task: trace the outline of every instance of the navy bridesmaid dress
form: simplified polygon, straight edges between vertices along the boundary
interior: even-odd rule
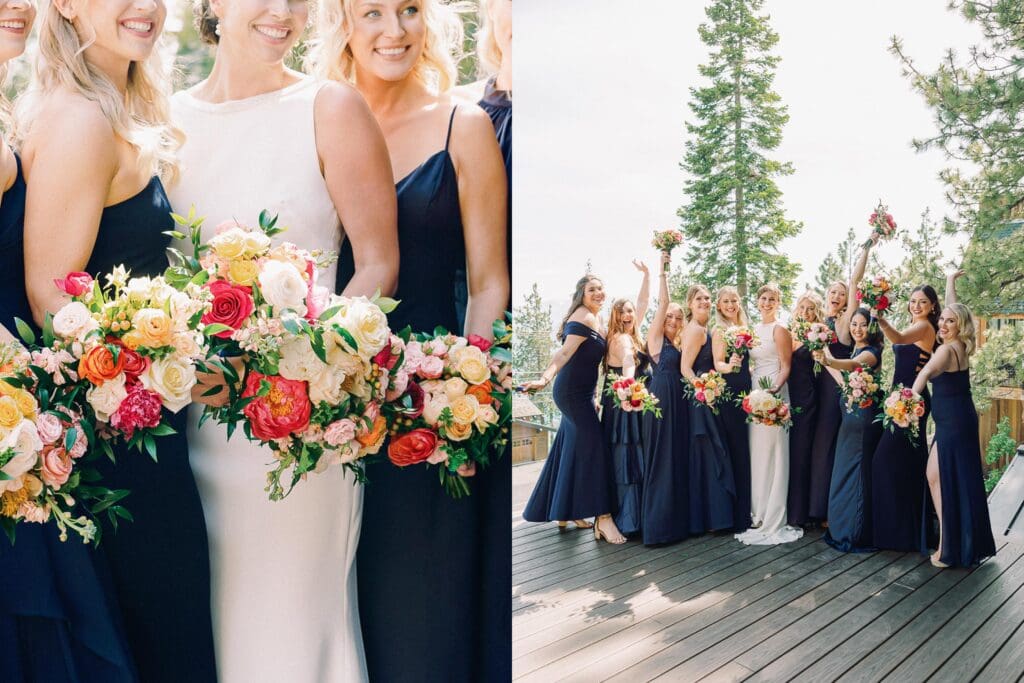
[[[689,536],[688,411],[682,392],[680,364],[681,354],[668,338],[664,338],[658,361],[653,364],[649,390],[658,399],[663,417],[657,418],[652,414],[643,415],[642,434],[644,463],[641,513],[643,542],[648,545],[674,543]]]
[[[881,434],[881,424],[874,421],[880,410],[876,401],[868,408],[854,408],[852,412],[846,412],[845,404],[842,408],[842,416],[835,451],[835,457],[828,504],[828,516],[829,526],[823,538],[829,545],[843,552],[864,552],[874,550],[871,546],[873,539],[871,527],[871,458]],[[882,348],[866,346],[855,350],[851,357],[855,358],[862,353],[870,352],[878,359],[878,363],[872,370],[877,376],[882,360]]]
[[[940,374],[932,379],[932,415],[934,420],[941,495],[941,539],[940,560],[950,566],[971,567],[996,553],[984,486],[978,430],[978,420],[971,393],[969,369]]]
[[[811,521],[810,509],[811,487],[812,450],[818,414],[817,378],[814,374],[814,360],[806,347],[802,345],[792,353],[790,376],[787,381],[792,411],[792,425],[789,432],[790,454],[787,511],[788,525],[801,526]],[[828,375],[827,371],[821,368],[819,374]]]
[[[830,487],[835,455],[836,441],[844,410],[840,404],[840,389],[829,372],[823,369],[818,374],[816,383],[817,411],[810,456],[810,495],[808,516],[814,520],[827,520]],[[851,347],[836,341],[829,345],[830,352],[835,359],[846,359],[850,357]],[[826,322],[834,332],[836,317],[827,317]]]
[[[690,437],[689,460],[690,532],[694,534],[733,528],[735,524],[736,490],[731,458],[723,432],[722,421],[706,406],[692,399],[688,405]],[[706,334],[705,340],[694,362],[693,370],[698,376],[714,368],[710,333]]]
[[[0,681],[7,683],[130,683],[137,680],[103,557],[71,532],[66,542],[61,542],[55,524],[20,523],[16,532],[16,542],[12,547],[5,536],[0,539],[0,573],[5,588],[0,592]],[[0,208],[0,324],[16,336],[14,318],[33,324],[24,285],[23,232],[25,185],[18,159],[18,172],[13,185],[3,193]]]
[[[640,413],[620,410],[617,399],[602,392],[602,406],[601,423],[605,447],[611,458],[616,490],[616,510],[613,519],[619,531],[625,534],[635,534],[641,530],[641,520],[643,461]],[[622,367],[606,367],[607,371],[621,377]],[[605,388],[611,383],[606,372]]]
[[[751,472],[749,432],[745,413],[740,405],[731,401],[721,405],[719,414],[720,422],[724,428],[726,444],[731,460],[736,492],[733,529],[739,533],[751,527]],[[749,366],[749,354],[744,354],[741,367],[738,372],[734,372],[724,375],[727,384],[735,398],[742,393],[751,391],[752,383]]]
[[[606,348],[605,340],[598,332],[581,323],[571,321],[566,324],[563,337],[570,335],[582,336],[584,340],[557,375],[553,389],[553,398],[562,415],[559,428],[543,469],[523,514],[524,520],[532,522],[557,521],[581,519],[615,512],[614,480],[610,461],[594,402],[599,365],[604,359]]]
[[[157,439],[157,461],[123,445],[115,448],[116,465],[101,460],[107,485],[132,491],[124,501],[135,521],[120,524],[116,532],[106,528],[100,548],[109,563],[127,637],[143,682],[216,681],[216,674],[210,605],[210,574],[207,536],[201,503],[189,461],[185,419],[185,409],[176,414],[164,413],[176,434]],[[141,192],[126,200],[103,209],[93,250],[85,270],[97,278],[122,264],[134,277],[162,275],[168,265],[166,251],[171,238],[163,233],[174,229],[169,202],[159,178],[154,177]]]
[[[908,431],[898,428],[884,431],[872,458],[872,508],[873,546],[882,549],[904,551],[916,551],[922,547],[922,534],[927,492],[926,467],[928,452],[926,444],[927,408],[931,399],[925,391],[926,412],[919,424],[919,436],[912,441]],[[899,384],[911,388],[918,374],[931,357],[931,353],[923,350],[915,344],[895,344],[893,348],[895,363],[893,386]]]
[[[357,563],[360,617],[370,681],[457,682],[494,680],[510,667],[510,638],[494,643],[494,630],[511,629],[510,568],[495,576],[484,573],[480,539],[486,528],[478,510],[488,496],[470,479],[471,497],[453,500],[440,485],[433,467],[393,467],[387,460],[369,466]],[[457,110],[453,108],[444,147],[397,183],[400,266],[396,298],[402,302],[388,318],[397,331],[408,325],[416,332],[433,331],[436,326],[459,331],[460,327],[453,294],[458,267],[465,254],[457,175],[448,148]],[[499,555],[492,566],[510,566],[511,530],[508,515],[511,508],[510,493],[498,537],[490,539]],[[356,270],[350,243],[345,240],[339,254],[336,291],[341,292]],[[510,457],[506,453],[492,468],[508,476]]]

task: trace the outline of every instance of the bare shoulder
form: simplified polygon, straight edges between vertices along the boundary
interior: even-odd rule
[[[70,161],[79,158],[92,158],[97,164],[116,163],[116,136],[112,126],[98,104],[74,93],[58,91],[41,100],[25,143],[25,151],[28,156],[43,148],[58,150]]]
[[[486,87],[487,79],[480,79],[480,80],[453,88],[451,92],[452,98],[461,102],[475,104],[483,98]]]
[[[322,85],[316,95],[315,102],[315,116],[319,119],[323,117],[327,117],[341,121],[347,116],[367,114],[369,110],[364,99],[355,88],[348,84],[332,81],[328,81]]]
[[[492,121],[487,113],[475,103],[467,102],[451,96],[447,98],[449,108],[458,106],[452,128],[452,141],[456,144],[464,143],[468,145],[475,145],[485,138],[497,145]]]

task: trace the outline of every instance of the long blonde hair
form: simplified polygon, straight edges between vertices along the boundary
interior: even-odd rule
[[[421,10],[426,31],[423,51],[411,75],[433,92],[440,94],[457,84],[457,66],[463,57],[464,29],[460,15],[472,11],[472,4],[460,1],[436,0],[422,0]],[[305,60],[307,71],[320,78],[356,84],[355,62],[349,45],[352,29],[351,22],[355,0],[318,0],[316,12],[316,31]]]
[[[686,297],[686,304],[684,316],[685,320],[687,323],[691,321],[693,316],[692,307],[692,303],[697,294],[701,291],[704,291],[710,298],[710,290],[703,285],[697,284],[691,286],[688,290]]]
[[[608,351],[610,354],[611,346],[611,340],[616,336],[622,334],[627,336],[632,341],[634,361],[637,357],[637,353],[643,349],[643,343],[639,335],[639,322],[636,318],[636,313],[634,310],[634,318],[631,331],[625,330],[622,321],[622,316],[625,305],[633,303],[628,299],[622,298],[615,300],[612,305],[607,334],[608,344]]]
[[[808,322],[812,322],[825,323],[826,316],[824,309],[824,303],[822,297],[812,290],[807,290],[798,297],[791,314],[791,318]],[[812,302],[814,311],[815,321],[807,321],[800,315],[800,303],[806,299]]]
[[[720,288],[717,293],[715,307],[715,325],[724,330],[732,325],[721,312],[720,305],[722,299],[725,295],[730,294],[734,295],[738,300],[738,312],[737,316],[740,325],[749,326],[749,319],[745,310],[742,300],[739,296],[737,287],[727,285]]]
[[[476,52],[478,63],[478,72],[481,77],[488,77],[497,73],[500,69],[503,55],[494,35],[493,28],[493,23],[490,17],[492,3],[499,0],[480,0],[480,5],[478,13],[478,23],[479,27],[476,34]]]
[[[673,308],[678,309],[683,318],[683,324],[680,324],[674,336],[671,340],[672,345],[677,349],[681,349],[682,345],[682,337],[687,319],[687,315],[682,305],[676,302],[669,302],[666,308],[666,319],[668,314]],[[663,330],[663,337],[664,335],[664,328]]]
[[[170,83],[168,70],[164,69],[158,46],[145,61],[131,62],[129,66],[126,93],[122,94],[106,74],[86,61],[84,53],[94,40],[82,41],[70,20],[64,17],[53,2],[48,2],[43,10],[38,42],[38,56],[32,85],[18,103],[14,137],[20,146],[25,141],[41,101],[47,95],[60,89],[66,89],[98,104],[116,135],[137,150],[139,167],[173,184],[178,175],[177,151],[184,141],[184,134],[170,123]]]
[[[957,321],[958,331],[958,338],[964,345],[966,354],[968,357],[973,354],[977,347],[976,330],[975,318],[971,309],[964,304],[958,302],[950,304],[947,308],[953,313]]]

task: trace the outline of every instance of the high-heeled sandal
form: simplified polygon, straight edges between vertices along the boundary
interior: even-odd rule
[[[947,568],[951,566],[943,562],[939,559],[939,551],[937,551],[929,557],[932,565],[938,568]]]
[[[600,517],[595,520],[594,529],[595,541],[605,540],[608,543],[618,545],[626,543],[628,539],[619,532],[620,534],[619,538],[615,539],[610,538],[608,535],[600,530],[599,523],[601,518]]]
[[[573,523],[576,529],[589,529],[593,527],[593,524],[584,519],[578,520],[572,520]],[[567,528],[568,522],[566,521],[558,521],[557,524],[559,528],[563,529]]]

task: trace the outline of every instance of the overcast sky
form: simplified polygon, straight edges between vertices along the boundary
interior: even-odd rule
[[[705,18],[704,3],[687,0],[560,0],[556,3],[532,0],[515,4],[514,300],[518,306],[535,281],[559,317],[588,258],[605,282],[609,297],[634,296],[640,281],[629,260],[638,256],[653,266],[658,258],[650,243],[652,230],[679,226],[676,211],[684,200],[680,163],[683,153],[690,87],[704,85],[696,69],[708,54],[696,31]],[[782,244],[782,250],[804,266],[798,283],[813,282],[818,265],[852,226],[866,237],[866,218],[880,197],[887,202],[900,227],[916,227],[926,206],[938,217],[949,210],[938,174],[948,163],[940,152],[916,153],[909,142],[934,130],[930,111],[901,74],[901,65],[888,51],[890,36],[899,35],[920,68],[932,70],[951,46],[961,54],[980,37],[977,28],[946,8],[946,0],[865,0],[855,3],[832,0],[768,0],[764,7],[780,40],[774,52],[782,58],[774,84],[791,117],[774,158],[794,163],[796,173],[779,181],[788,217],[804,222],[803,234]],[[880,248],[883,262],[897,263],[900,249],[895,241]],[[955,257],[956,245],[949,241],[946,256]]]

